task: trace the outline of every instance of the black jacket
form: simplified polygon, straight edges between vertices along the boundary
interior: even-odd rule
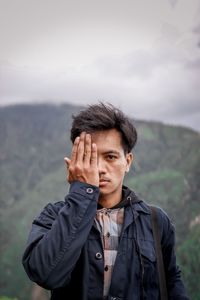
[[[23,264],[29,278],[43,287],[52,291],[52,300],[65,300],[69,299],[84,300],[102,300],[103,290],[104,264],[103,251],[100,234],[96,227],[94,222],[99,194],[99,188],[79,182],[74,182],[71,186],[65,201],[47,205],[39,216],[34,220],[23,259]],[[109,295],[108,299],[125,300],[137,300],[141,299],[154,300],[160,299],[154,242],[152,234],[150,211],[148,205],[127,188],[125,188],[124,201],[129,203],[125,208],[124,222],[119,244],[118,252],[113,272]],[[159,225],[162,238],[162,247],[169,299],[174,300],[187,300],[179,269],[176,264],[176,259],[174,251],[174,229],[167,216],[162,210],[158,208]]]

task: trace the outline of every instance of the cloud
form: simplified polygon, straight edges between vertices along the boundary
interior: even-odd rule
[[[200,71],[200,57],[198,58],[193,59],[193,58],[185,63],[186,68],[193,69],[193,70],[197,69],[195,70]]]
[[[192,29],[190,32],[186,33],[181,32],[178,28],[173,25],[166,22],[163,22],[160,33],[151,48],[134,50],[126,55],[120,56],[105,56],[98,59],[92,67],[96,69],[99,74],[106,77],[123,78],[125,79],[133,77],[147,80],[154,75],[154,73],[160,68],[162,69],[170,66],[178,66],[181,68],[198,68],[200,56],[200,52],[195,49],[197,41],[197,37],[193,35]]]
[[[163,51],[152,51],[138,50],[126,55],[126,56],[114,58],[112,57],[108,57],[100,59],[96,62],[96,66],[93,66],[98,70],[100,74],[107,77],[112,77],[117,78],[117,77],[126,79],[129,78],[135,78],[139,77],[141,79],[147,79],[152,77],[155,71],[159,68],[163,68],[166,66],[177,64],[182,62],[182,58],[174,51],[163,49]]]
[[[171,6],[174,8],[178,2],[178,0],[168,0]]]
[[[8,104],[14,102],[51,102],[55,103],[70,102],[78,104],[93,103],[99,100],[108,101],[120,107],[126,112],[135,118],[154,120],[158,120],[169,123],[180,124],[184,124],[200,130],[198,118],[200,119],[199,82],[198,69],[194,72],[193,68],[185,67],[181,60],[176,61],[176,55],[163,54],[159,56],[152,53],[145,52],[135,55],[132,53],[118,59],[112,57],[113,69],[110,64],[108,74],[99,69],[99,64],[94,64],[89,67],[85,66],[81,69],[71,69],[65,72],[49,72],[41,69],[37,69],[6,67],[0,72],[1,82],[0,94],[1,96],[1,104]],[[148,68],[141,71],[135,67],[136,63],[140,64],[140,58],[143,62],[149,61]],[[109,57],[104,60],[102,59],[101,63],[107,66],[105,62],[109,61]],[[148,76],[143,73],[148,70]],[[124,74],[120,74],[121,70],[123,70]]]
[[[197,43],[197,47],[200,48],[200,24],[198,24],[195,28],[194,26],[193,33],[196,34],[197,38],[198,38]]]
[[[127,0],[126,4],[112,0],[111,2],[97,2],[90,0],[78,7],[75,2],[66,1],[62,0],[59,6],[44,0],[39,8],[32,0],[30,6],[23,0],[20,7],[16,0],[14,9],[6,2],[0,22],[0,33],[2,37],[1,59],[8,61],[0,64],[0,105],[19,102],[58,102],[70,101],[77,104],[93,103],[98,100],[104,100],[120,106],[128,113],[137,118],[153,119],[171,123],[177,122],[199,128],[199,100],[200,56],[198,44],[200,40],[199,11],[196,10],[199,0],[193,2],[186,0],[181,1],[175,0],[162,1],[156,0],[154,4],[144,1],[136,2]]]

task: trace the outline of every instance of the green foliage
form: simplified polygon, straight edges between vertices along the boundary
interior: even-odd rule
[[[0,300],[17,300],[17,298],[11,298],[4,296],[0,296]]]
[[[178,249],[177,254],[178,252],[179,261],[182,266],[183,277],[187,287],[189,295],[190,295],[193,300],[200,300],[200,288],[199,284],[200,280],[200,253],[199,248],[200,250],[200,226],[199,224],[195,226],[194,226],[183,243]]]
[[[19,106],[0,108],[0,138],[1,142],[0,157],[0,224],[1,228],[0,243],[0,273],[5,275],[0,277],[0,294],[10,297],[16,297],[21,300],[26,300],[32,285],[22,268],[21,259],[32,220],[48,202],[63,200],[68,191],[68,186],[65,182],[65,169],[63,157],[71,152],[70,136],[71,115],[79,111],[80,107],[68,105],[57,106],[47,105],[19,105]],[[139,139],[135,151],[135,157],[134,166],[126,179],[126,184],[131,187],[149,203],[156,204],[166,210],[176,225],[178,248],[178,256],[188,290],[193,296],[199,293],[198,287],[190,279],[190,274],[197,274],[198,279],[198,271],[193,264],[191,253],[198,257],[193,247],[197,244],[197,234],[193,232],[195,228],[189,229],[189,225],[194,218],[200,214],[199,200],[200,188],[200,135],[192,130],[185,128],[164,125],[156,122],[147,122],[137,121],[136,125],[139,135]]]

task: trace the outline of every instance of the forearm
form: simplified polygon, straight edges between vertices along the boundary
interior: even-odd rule
[[[70,277],[70,275],[78,259],[84,244],[91,229],[96,211],[98,196],[98,188],[85,184],[74,182],[71,187],[69,194],[66,199],[66,203],[58,213],[55,219],[52,215],[51,206],[50,204],[48,212],[43,212],[39,218],[35,220],[29,237],[28,246],[23,257],[23,264],[31,280],[35,281],[42,286],[50,289],[60,287],[64,285]]]

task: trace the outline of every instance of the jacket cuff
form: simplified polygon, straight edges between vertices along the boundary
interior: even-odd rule
[[[78,181],[73,181],[70,186],[69,193],[76,193],[81,195],[86,196],[86,197],[91,199],[95,197],[98,201],[99,193],[99,187],[89,184]]]

